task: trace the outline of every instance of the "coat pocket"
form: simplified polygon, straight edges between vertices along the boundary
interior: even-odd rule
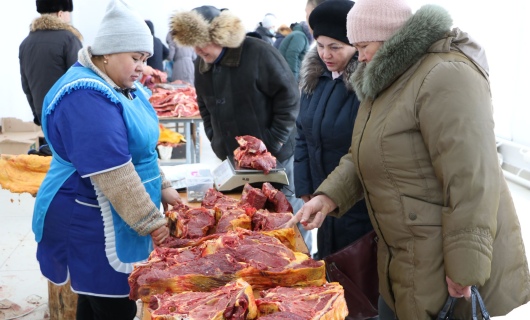
[[[427,202],[406,196],[402,196],[401,201],[403,205],[404,220],[406,225],[411,226],[441,226],[442,218],[442,211],[444,207],[439,205]]]

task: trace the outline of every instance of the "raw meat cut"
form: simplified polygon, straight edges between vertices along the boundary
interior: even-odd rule
[[[240,200],[234,199],[236,198],[229,197],[225,195],[213,188],[210,188],[206,193],[202,202],[201,206],[210,209],[214,209],[216,206],[220,208],[227,209],[233,209],[238,207]]]
[[[259,313],[259,319],[295,319],[318,320],[329,320],[344,319],[348,315],[348,311],[342,286],[337,281],[319,286],[295,287],[291,288],[285,287],[278,287],[260,292],[260,298],[256,299]],[[291,317],[286,316],[296,315]]]
[[[237,229],[237,228],[241,228],[250,230],[253,227],[251,226],[252,222],[251,217],[247,214],[246,210],[242,208],[237,208],[233,209],[226,209],[228,210],[217,209],[215,210],[217,222],[215,232],[218,233],[225,233],[229,231],[233,231]]]
[[[265,182],[262,186],[262,190],[265,196],[267,196],[268,200],[266,207],[269,211],[278,212],[293,212],[292,206],[288,201],[284,193],[275,188],[269,183]]]
[[[253,207],[258,210],[264,208],[267,200],[267,196],[263,193],[261,189],[252,187],[251,185],[247,183],[244,187],[242,193],[240,202],[243,204],[247,204]]]
[[[193,239],[203,237],[209,234],[215,227],[216,220],[214,210],[208,209],[202,207],[198,208],[191,208],[180,203],[179,205],[175,206],[170,210],[165,213],[168,219],[168,223],[171,234],[178,238],[189,239]]]
[[[215,289],[210,292],[186,292],[174,294],[167,293],[152,295],[148,306],[152,319],[157,320],[181,319],[198,320],[204,320],[213,319],[217,320],[228,319],[236,320],[252,319],[275,320],[315,320],[319,319],[332,320],[344,319],[348,313],[347,307],[345,302],[343,288],[337,283],[330,283],[320,286],[298,287],[292,288],[280,287],[253,293],[252,285],[241,279],[237,279],[220,288]],[[260,298],[255,298],[256,293]]]
[[[245,135],[243,136],[237,136],[236,139],[239,145],[239,150],[242,152],[250,153],[255,154],[259,154],[263,153],[267,151],[265,144],[259,139],[255,137],[249,135]]]
[[[196,246],[183,248],[172,248],[156,247],[145,264],[137,264],[129,277],[130,293],[130,298],[134,300],[141,299],[147,303],[152,295],[168,292],[178,293],[188,291],[210,291],[238,278],[242,278],[256,289],[265,289],[281,285],[286,286],[296,286],[321,285],[326,282],[324,262],[312,260],[307,254],[292,251],[279,240],[263,233],[239,229],[235,232],[231,232],[221,235],[215,239],[207,240]]]
[[[252,227],[254,231],[265,230],[274,230],[279,228],[290,220],[294,215],[290,212],[270,212],[265,209],[260,209],[253,214],[252,219]]]
[[[174,237],[168,237],[160,247],[175,248],[180,248],[197,246],[208,240],[216,239],[222,236],[222,233],[216,233],[201,238],[193,239],[182,239]],[[250,231],[255,232],[262,233],[268,236],[273,237],[277,239],[288,248],[295,251],[295,232],[293,228],[284,228],[280,229],[265,231]],[[238,227],[234,231],[240,230]]]
[[[240,200],[225,195],[213,188],[208,189],[199,209],[193,209],[183,204],[178,204],[165,213],[168,220],[168,226],[172,237],[166,240],[166,246],[181,247],[188,246],[191,242],[187,239],[195,239],[205,237],[214,233],[223,233],[240,228],[257,231],[278,229],[292,217],[292,209],[284,194],[268,183],[264,183],[261,189],[252,187],[248,183],[244,187],[243,192]],[[270,209],[260,209],[266,207]]]
[[[253,319],[257,318],[257,309],[252,288],[248,283],[241,279],[229,283],[224,286],[209,292],[187,292],[176,294],[166,293],[154,295],[150,299],[148,307],[151,314],[151,319],[156,320],[182,319],[195,320],[218,319],[236,320]]]
[[[249,135],[237,136],[236,139],[239,145],[239,147],[234,150],[234,160],[240,168],[247,168],[264,171],[265,175],[269,173],[271,169],[276,168],[276,158],[271,153],[267,151],[265,144],[259,139]]]
[[[152,90],[153,94],[149,99],[159,117],[190,117],[199,116],[200,114],[196,98],[196,91],[194,87],[190,85],[186,86],[180,85],[173,86],[170,84],[156,84]]]

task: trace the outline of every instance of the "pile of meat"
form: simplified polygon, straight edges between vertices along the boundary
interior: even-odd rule
[[[172,293],[179,293],[189,291],[209,291],[225,285],[231,281],[241,278],[258,290],[262,290],[280,286],[320,286],[326,282],[324,261],[314,260],[304,253],[294,251],[273,236],[260,232],[238,229],[207,240],[195,246],[179,248],[156,247],[150,255],[146,263],[136,265],[129,277],[130,297],[133,301],[139,299],[148,303],[153,295],[167,292]]]
[[[264,171],[265,174],[269,174],[270,170],[276,168],[276,159],[267,149],[264,143],[258,138],[248,135],[238,136],[235,138],[240,146],[234,150],[234,159],[237,165],[241,168],[247,168]]]
[[[168,219],[168,223],[172,237],[166,239],[164,246],[171,247],[182,247],[197,243],[195,240],[209,235],[229,232],[239,228],[256,231],[268,231],[278,229],[292,218],[292,207],[283,193],[275,188],[269,183],[263,183],[262,188],[255,188],[248,184],[244,186],[240,200],[227,196],[212,188],[208,190],[200,208],[191,208],[186,205],[177,205],[165,213]]]
[[[159,85],[152,88],[153,93],[149,100],[154,108],[159,117],[192,117],[200,115],[196,97],[196,92],[194,87],[190,85],[181,85],[177,86],[167,85]]]
[[[260,189],[245,184],[240,200],[225,195],[213,189],[209,189],[200,207],[191,208],[185,205],[179,205],[166,213],[172,236],[161,246],[155,248],[145,263],[137,264],[129,277],[130,298],[134,300],[140,299],[147,304],[153,319],[340,319],[344,319],[348,313],[343,288],[337,283],[326,283],[325,272],[325,262],[314,260],[306,254],[296,250],[294,228],[281,228],[292,216],[292,208],[284,194],[268,183],[264,183]]]
[[[254,296],[252,286],[242,279],[237,279],[220,288],[207,292],[188,292],[177,294],[166,293],[153,295],[148,305],[151,312],[152,319],[162,320],[173,319],[261,319],[265,320],[282,319],[298,320],[313,319],[344,319],[348,313],[346,308],[342,287],[337,283],[330,283],[320,286],[298,287],[293,288],[279,287],[258,292],[258,299]]]

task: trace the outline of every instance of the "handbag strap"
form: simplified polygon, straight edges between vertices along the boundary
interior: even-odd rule
[[[478,303],[483,320],[490,320],[490,315],[486,309],[485,304],[476,286],[472,286],[471,289],[472,318],[474,320],[478,320],[477,313],[477,301]],[[438,315],[437,320],[446,320],[453,319],[453,310],[458,299],[453,297],[449,296],[446,301],[442,309]]]
[[[482,316],[484,320],[490,320],[490,316],[486,308],[482,298],[476,286],[472,286],[471,288],[472,300],[472,314],[473,320],[478,320],[477,316],[476,301],[478,301],[478,302]]]
[[[454,307],[456,303],[456,298],[449,296],[444,305],[444,306],[440,312],[439,312],[437,320],[446,320],[451,318],[452,316]]]

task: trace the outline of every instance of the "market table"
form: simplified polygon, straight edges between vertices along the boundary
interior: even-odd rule
[[[195,117],[159,117],[159,123],[164,124],[175,124],[175,130],[178,130],[178,124],[182,123],[184,126],[184,134],[186,141],[186,163],[200,163],[200,123],[202,123],[202,118],[199,116]],[[169,161],[162,161],[161,163],[164,165],[171,164],[176,164]]]

